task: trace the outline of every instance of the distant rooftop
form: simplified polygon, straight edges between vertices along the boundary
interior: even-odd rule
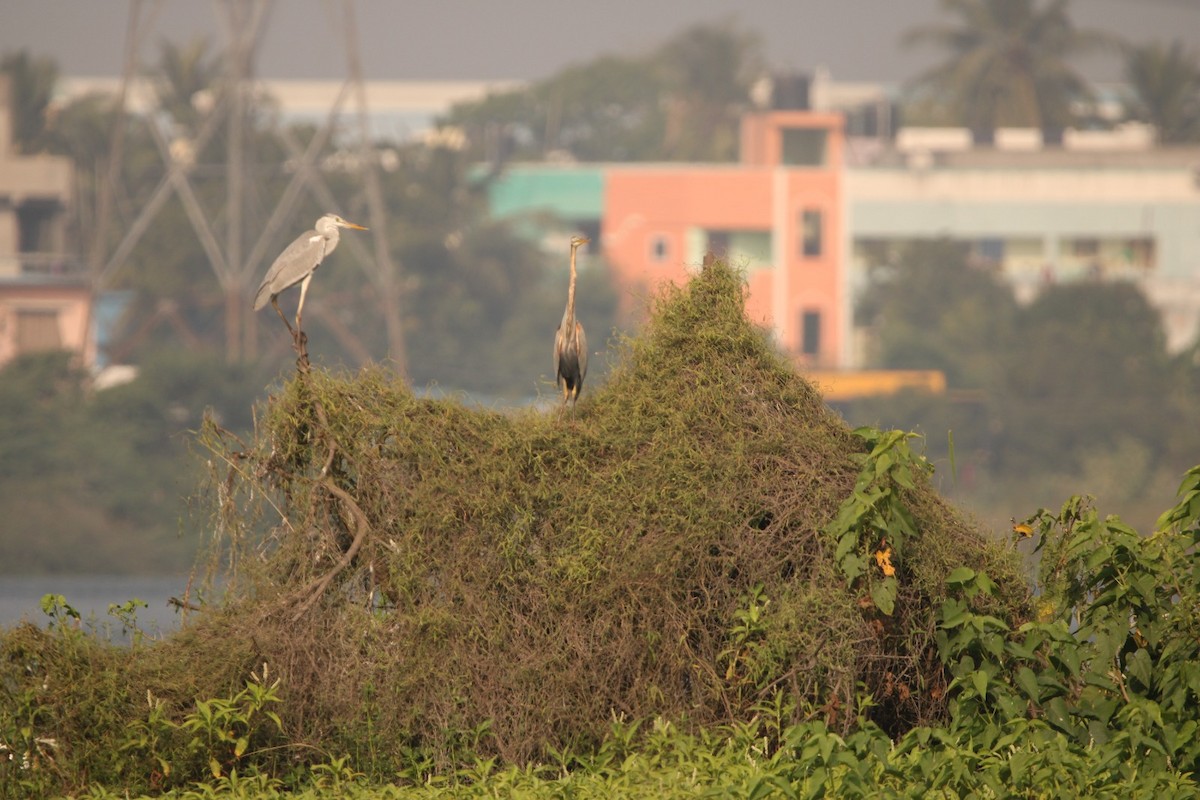
[[[372,135],[405,140],[422,135],[432,124],[435,118],[448,112],[454,104],[482,99],[490,94],[506,92],[523,86],[522,82],[511,80],[487,81],[365,81],[364,85]],[[286,120],[319,122],[326,119],[347,81],[259,80],[254,83],[278,102],[281,114]],[[67,102],[90,93],[118,94],[121,82],[117,77],[69,77],[61,80],[56,101]],[[135,113],[145,113],[155,107],[153,84],[145,78],[137,78],[129,87],[128,108]],[[355,113],[356,96],[350,91],[342,105],[342,115]]]

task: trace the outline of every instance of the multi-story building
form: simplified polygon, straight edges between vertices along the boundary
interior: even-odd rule
[[[977,259],[998,270],[1014,287],[1019,299],[1028,300],[1047,283],[1080,280],[1128,280],[1137,283],[1161,312],[1170,348],[1177,349],[1196,341],[1200,319],[1200,148],[1161,148],[1121,145],[1119,138],[1103,148],[1085,146],[1010,150],[930,146],[895,151],[892,159],[848,170],[845,177],[852,251],[845,267],[852,288],[864,284],[872,257],[888,252],[888,245],[918,238],[942,237],[968,243]]]
[[[7,76],[0,76],[0,366],[25,353],[61,349],[76,352],[89,367],[95,360],[95,341],[89,334],[92,324],[92,291],[88,276],[76,260],[66,254],[66,216],[72,194],[72,172],[69,159],[46,155],[19,155],[13,144],[10,87]]]

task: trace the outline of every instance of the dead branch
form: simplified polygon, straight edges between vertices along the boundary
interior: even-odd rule
[[[360,549],[371,527],[368,518],[351,495],[326,477],[318,483],[345,504],[354,518],[356,530],[355,537],[337,564],[323,576],[309,584],[301,593],[310,595],[299,607],[293,617],[293,621],[298,620],[324,593],[334,578],[350,565]]]

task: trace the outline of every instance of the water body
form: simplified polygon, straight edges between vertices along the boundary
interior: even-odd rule
[[[25,620],[45,628],[51,619],[41,610],[41,598],[47,594],[63,595],[67,603],[80,613],[85,627],[91,622],[99,632],[110,631],[114,640],[125,640],[120,620],[108,614],[109,604],[121,605],[136,598],[146,603],[147,607],[137,607],[136,614],[137,625],[149,637],[178,629],[179,617],[177,610],[167,602],[170,597],[182,597],[187,585],[188,575],[166,576],[118,576],[106,575],[22,576],[0,575],[0,628],[9,628]]]

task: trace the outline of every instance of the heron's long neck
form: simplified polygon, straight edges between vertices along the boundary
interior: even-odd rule
[[[325,239],[324,254],[327,255],[335,249],[339,242],[340,238],[340,234],[337,227],[333,227],[325,233]]]
[[[563,320],[563,324],[565,329],[569,334],[573,328],[575,309],[576,265],[576,248],[572,247],[570,259],[570,273],[567,304]]]

